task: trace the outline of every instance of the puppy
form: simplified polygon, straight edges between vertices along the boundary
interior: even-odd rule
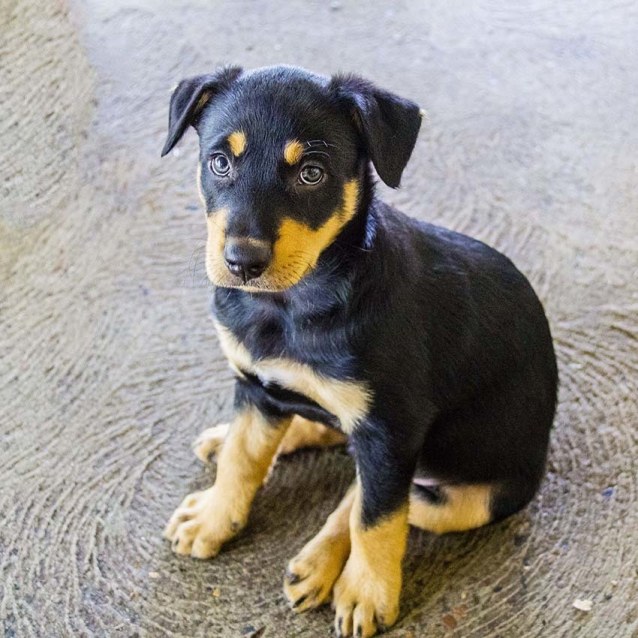
[[[175,552],[208,559],[245,526],[252,501],[283,441],[286,451],[309,444],[335,443],[346,435],[356,462],[357,480],[321,530],[289,564],[284,581],[285,594],[296,611],[304,611],[333,599],[336,635],[369,637],[397,621],[408,524],[439,534],[471,529],[505,518],[529,503],[542,480],[557,391],[557,369],[549,327],[542,306],[527,280],[506,257],[477,240],[405,216],[375,197],[372,167],[387,186],[397,187],[416,141],[423,114],[417,105],[353,76],[322,77],[294,67],[272,67],[249,72],[233,67],[181,81],[171,97],[168,138],[161,155],[168,153],[192,124],[200,139],[198,180],[208,227],[206,269],[215,288],[213,311],[222,348],[236,376],[234,418],[230,426],[207,431],[197,445],[200,457],[219,451],[216,482],[210,489],[187,496],[165,530]],[[343,434],[326,438],[326,425]]]

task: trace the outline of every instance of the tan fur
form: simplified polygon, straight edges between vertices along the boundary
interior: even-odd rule
[[[179,554],[186,554],[198,558],[208,558],[216,555],[224,543],[237,534],[246,524],[251,504],[257,491],[262,484],[291,419],[287,418],[276,424],[267,421],[254,406],[238,411],[220,451],[215,484],[209,489],[191,494],[184,499],[171,518],[165,530],[165,536],[173,542],[173,550]]]
[[[314,447],[327,447],[339,445],[346,443],[348,437],[339,431],[296,415],[292,420],[277,451],[277,455],[273,462],[273,467],[276,462],[278,456],[290,454],[300,449]],[[228,433],[230,425],[226,423],[222,423],[202,431],[193,444],[193,450],[196,456],[204,463],[209,462],[212,456],[217,455]]]
[[[491,517],[490,505],[493,489],[490,485],[468,485],[464,486],[449,486],[443,488],[447,501],[442,504],[431,504],[414,495],[410,497],[409,524],[437,534],[464,531],[482,526],[489,522]]]
[[[347,441],[347,436],[338,430],[331,428],[320,423],[309,420],[299,416],[295,416],[283,439],[278,451],[278,455],[284,455],[292,453],[297,450],[305,448],[318,447],[328,447],[345,444]]]
[[[242,131],[234,131],[227,137],[227,141],[229,145],[231,152],[233,156],[238,157],[242,155],[247,145],[247,139],[245,133]]]
[[[370,390],[364,382],[337,380],[318,374],[311,366],[284,358],[273,358],[253,360],[249,352],[234,336],[229,330],[216,323],[221,346],[232,368],[240,374],[242,370],[258,376],[264,382],[270,381],[297,392],[313,400],[339,419],[342,430],[347,434],[351,434],[358,422],[366,416],[371,399]]]
[[[200,97],[197,103],[193,112],[193,116],[199,113],[211,98],[211,92],[205,90]]]
[[[317,607],[326,602],[330,596],[334,584],[341,572],[350,552],[350,541],[349,520],[355,494],[354,486],[349,491],[315,537],[307,543],[299,553],[289,562],[284,583],[284,593],[296,612],[302,612]]]
[[[402,562],[407,545],[408,525],[408,504],[369,527],[363,527],[361,520],[362,488],[357,482],[349,524],[351,540],[351,553],[340,577],[334,587],[334,602],[336,610],[336,623],[342,618],[341,634],[348,635],[360,627],[363,638],[373,636],[380,626],[390,627],[397,620],[399,609],[399,600],[402,584]]]
[[[303,152],[304,148],[302,144],[297,140],[291,140],[286,143],[284,150],[284,159],[286,163],[292,166],[296,164],[301,159]]]
[[[209,280],[219,286],[224,286],[226,282],[231,282],[234,278],[228,270],[224,262],[223,254],[226,236],[226,231],[228,212],[226,208],[221,208],[208,213],[206,221],[208,231],[206,249],[206,270]]]
[[[358,485],[352,488],[326,522],[321,530],[289,564],[284,582],[284,593],[296,612],[302,612],[319,606],[327,601],[332,586],[334,603],[337,612],[335,623],[341,618],[341,626],[335,625],[339,635],[350,636],[359,626],[363,637],[373,636],[382,626],[389,627],[396,621],[402,581],[401,563],[406,549],[408,523],[436,533],[462,531],[489,523],[489,503],[494,488],[484,485],[453,486],[444,488],[448,503],[441,505],[431,505],[412,495],[409,505],[367,529],[360,523],[361,491]]]
[[[321,253],[335,238],[344,226],[355,215],[359,194],[359,184],[355,179],[344,185],[342,201],[341,205],[320,228],[313,229],[305,224],[290,218],[285,218],[281,224],[279,232],[279,237],[274,246],[273,270],[284,273],[291,284],[296,283],[310,270],[315,267]]]
[[[222,423],[215,426],[208,428],[200,433],[193,444],[193,450],[198,459],[204,463],[208,463],[214,455],[218,454],[229,431],[230,423]]]

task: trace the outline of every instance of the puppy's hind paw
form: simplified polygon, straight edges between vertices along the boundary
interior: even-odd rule
[[[229,430],[229,424],[223,423],[202,431],[193,444],[193,450],[196,456],[204,463],[208,463],[212,456],[218,454]]]

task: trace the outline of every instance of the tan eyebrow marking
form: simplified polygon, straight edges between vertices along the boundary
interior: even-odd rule
[[[287,164],[292,165],[296,164],[301,158],[304,148],[302,144],[297,140],[291,140],[286,143],[284,150],[284,158]]]
[[[245,133],[242,131],[234,131],[227,137],[227,141],[229,145],[232,154],[236,157],[240,156],[244,151],[246,147],[247,141]]]

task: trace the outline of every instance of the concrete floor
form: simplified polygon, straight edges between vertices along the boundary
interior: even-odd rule
[[[160,534],[165,521],[186,492],[209,485],[212,470],[200,466],[189,449],[194,435],[230,413],[231,376],[221,358],[207,310],[210,294],[202,268],[205,225],[194,185],[196,138],[189,132],[178,151],[160,161],[170,89],[179,79],[230,61],[250,67],[287,61],[321,71],[352,70],[419,102],[430,114],[400,191],[384,194],[411,214],[475,235],[506,252],[529,277],[544,300],[556,341],[562,384],[547,479],[528,510],[493,528],[441,538],[414,531],[406,564],[401,620],[389,635],[396,637],[629,637],[638,635],[637,541],[638,537],[638,6],[634,3],[529,1],[433,2],[209,2],[161,3],[139,0],[34,3],[0,0],[0,164],[3,176],[0,221],[0,623],[5,636],[221,636],[328,636],[330,610],[295,616],[286,607],[280,587],[284,564],[320,526],[354,475],[345,451],[301,453],[283,462],[257,500],[249,528],[212,563],[176,558]],[[591,600],[591,612],[574,609],[575,599]]]

